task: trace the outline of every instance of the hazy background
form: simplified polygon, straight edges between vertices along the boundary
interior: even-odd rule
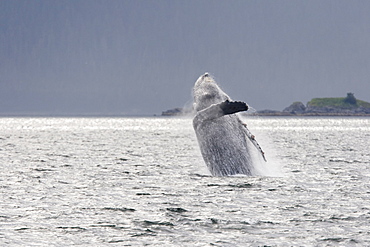
[[[165,110],[191,103],[191,89],[198,76],[207,71],[214,75],[223,88],[233,99],[245,101],[257,110],[268,109],[281,110],[295,101],[307,102],[314,97],[345,97],[347,92],[353,92],[358,99],[370,101],[370,1],[329,1],[214,1],[196,0],[176,1],[172,0],[152,1],[44,0],[38,1],[0,0],[0,114],[125,114],[129,115],[158,114]]]

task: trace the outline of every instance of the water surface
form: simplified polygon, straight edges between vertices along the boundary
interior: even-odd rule
[[[322,246],[370,246],[370,153],[370,118],[248,118],[248,127],[256,136],[266,154],[268,161],[265,168],[270,176],[250,177],[210,177],[199,151],[190,119],[184,118],[0,118],[0,196],[0,245],[5,246],[145,246],[285,246],[289,245]]]

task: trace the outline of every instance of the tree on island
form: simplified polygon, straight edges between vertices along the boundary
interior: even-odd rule
[[[344,101],[349,104],[354,105],[358,104],[357,103],[357,101],[353,93],[347,93],[347,96]]]

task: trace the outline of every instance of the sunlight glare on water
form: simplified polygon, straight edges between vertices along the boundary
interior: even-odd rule
[[[222,177],[212,177],[206,169],[199,150],[190,118],[0,118],[0,163],[2,167],[0,178],[1,199],[0,226],[0,245],[5,246],[68,246],[72,245],[91,246],[159,246],[263,246],[300,246],[370,246],[370,208],[367,204],[370,198],[370,155],[368,151],[370,136],[370,118],[318,118],[248,117],[246,121],[250,130],[256,137],[266,154],[268,169],[278,163],[279,172],[270,172],[269,176],[249,177],[244,176]]]

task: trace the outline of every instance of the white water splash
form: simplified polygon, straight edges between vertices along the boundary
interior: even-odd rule
[[[261,130],[256,130],[259,126],[254,126],[250,124],[250,118],[244,114],[238,114],[241,120],[246,123],[249,129],[261,147],[265,154],[266,162],[263,158],[260,152],[250,142],[249,149],[253,163],[258,174],[262,176],[280,177],[284,176],[282,169],[282,161],[278,158],[276,148],[274,147],[273,140],[265,133]]]

